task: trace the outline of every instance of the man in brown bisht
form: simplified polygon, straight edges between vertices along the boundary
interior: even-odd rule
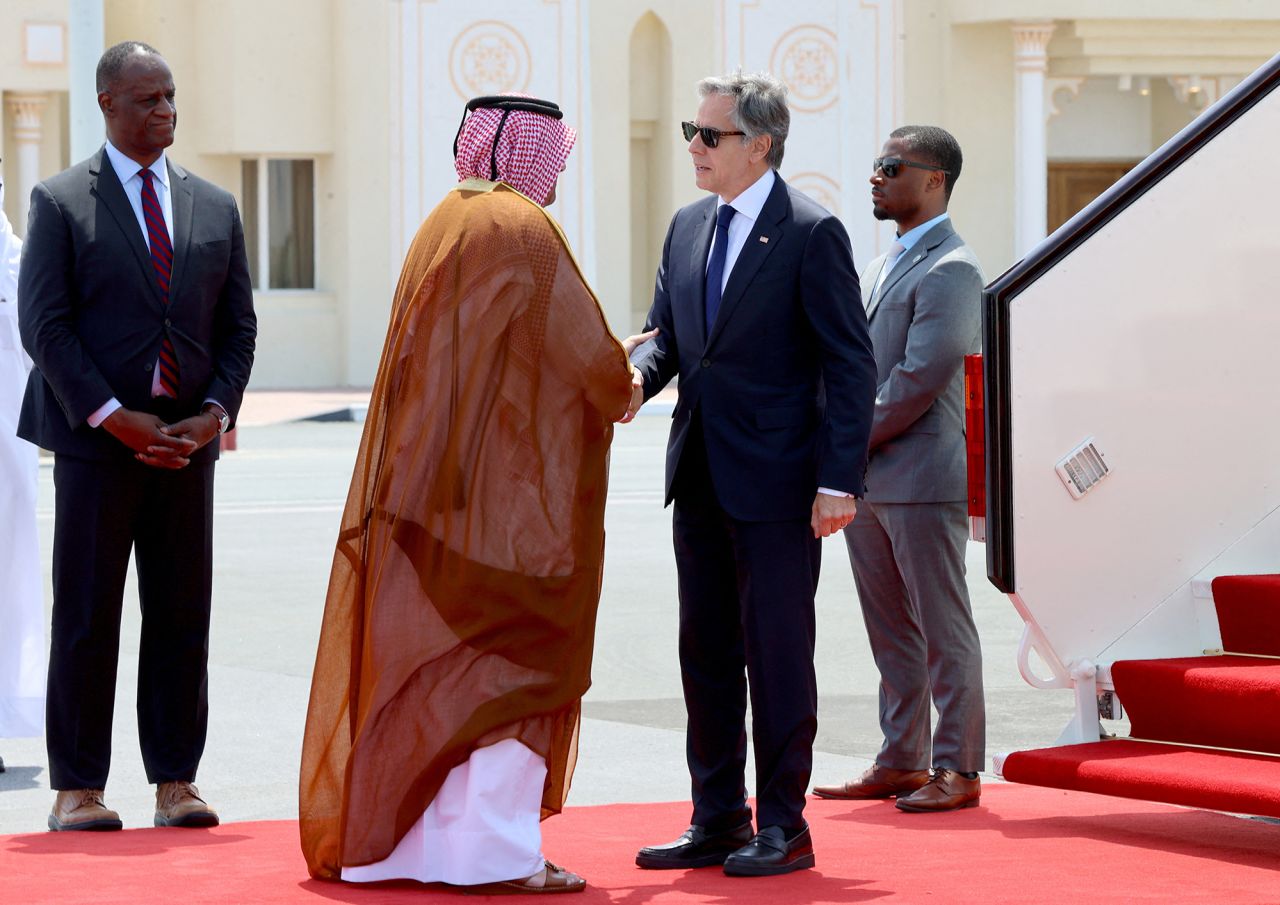
[[[403,879],[464,885],[472,892],[577,892],[586,881],[543,860],[539,820],[561,811],[575,762],[581,698],[588,688],[603,559],[607,457],[614,421],[625,417],[631,395],[629,352],[648,335],[616,340],[554,220],[544,211],[576,137],[555,104],[511,94],[470,101],[453,150],[460,181],[420,227],[404,264],[337,545],[311,692],[300,780],[300,839],[312,876],[358,882]]]

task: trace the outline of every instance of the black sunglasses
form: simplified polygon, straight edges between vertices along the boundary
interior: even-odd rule
[[[885,157],[873,159],[873,174],[877,171],[882,171],[886,178],[893,179],[899,174],[903,166],[911,167],[933,171],[950,172],[943,167],[916,162],[894,157]]]
[[[708,126],[699,126],[692,122],[685,121],[680,124],[685,141],[692,141],[695,135],[700,135],[704,144],[709,148],[716,148],[722,136],[743,135],[747,134],[742,131],[719,130]]]

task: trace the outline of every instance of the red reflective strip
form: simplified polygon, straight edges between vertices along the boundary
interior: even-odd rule
[[[977,518],[985,518],[986,509],[985,434],[985,422],[983,388],[983,359],[981,354],[965,355],[964,364],[966,447],[968,491],[968,515]]]

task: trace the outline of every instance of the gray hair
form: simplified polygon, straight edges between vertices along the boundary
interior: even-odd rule
[[[785,142],[789,131],[790,115],[786,100],[787,88],[779,79],[766,72],[744,74],[740,69],[727,76],[703,78],[697,86],[699,97],[704,99],[710,95],[724,95],[734,99],[730,116],[735,128],[745,133],[742,138],[744,145],[761,135],[769,135],[773,141],[766,160],[773,169],[779,169],[783,159]]]
[[[116,44],[106,50],[101,57],[96,68],[96,89],[99,93],[112,91],[127,66],[138,56],[161,56],[158,50],[146,43],[139,41],[130,40]]]

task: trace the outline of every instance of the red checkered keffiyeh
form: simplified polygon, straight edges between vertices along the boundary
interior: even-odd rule
[[[549,116],[518,110],[510,112],[502,129],[496,152],[497,179],[516,189],[539,205],[544,203],[564,166],[577,137],[576,130]],[[459,136],[455,167],[460,180],[471,178],[491,179],[491,155],[494,137],[503,116],[503,110],[478,108],[467,117]]]

